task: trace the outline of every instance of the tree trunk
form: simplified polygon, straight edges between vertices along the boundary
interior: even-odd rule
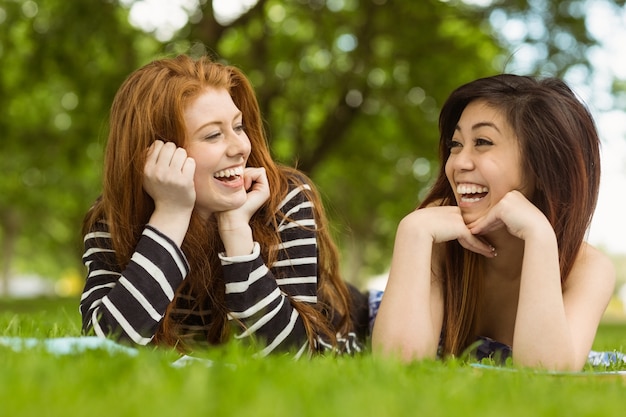
[[[12,264],[14,256],[16,243],[17,242],[19,227],[19,214],[14,210],[10,208],[7,211],[3,211],[1,215],[2,237],[2,251],[0,260],[2,266],[0,272],[0,295],[9,296],[9,284]]]

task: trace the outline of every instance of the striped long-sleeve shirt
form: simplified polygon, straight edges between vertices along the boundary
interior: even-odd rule
[[[312,203],[303,190],[307,185],[291,188],[278,208],[285,216],[278,228],[281,241],[276,262],[267,266],[261,256],[259,244],[255,242],[251,255],[229,257],[219,253],[225,284],[225,300],[228,311],[228,318],[243,323],[242,329],[234,337],[241,339],[253,337],[266,343],[259,354],[265,355],[275,350],[296,349],[298,356],[308,351],[307,337],[302,319],[292,303],[299,302],[315,304],[317,300],[317,254],[316,227]],[[86,283],[80,302],[83,332],[103,337],[113,336],[140,345],[150,344],[177,289],[189,272],[189,264],[179,247],[153,227],[146,225],[128,265],[124,269],[118,266],[110,242],[111,238],[105,223],[99,223],[97,228],[84,236],[85,251],[82,259],[88,271]],[[193,319],[181,324],[181,330],[191,333],[201,333],[207,329],[210,322],[210,308],[205,311],[189,311],[177,305],[172,314]],[[355,333],[337,334],[339,352],[354,352],[362,350]],[[315,335],[318,350],[331,349],[322,337]]]

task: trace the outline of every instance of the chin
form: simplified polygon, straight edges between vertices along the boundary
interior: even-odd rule
[[[465,224],[468,224],[478,219],[481,215],[481,213],[463,211],[462,209],[461,214]]]
[[[196,202],[196,206],[205,210],[211,213],[223,212],[240,208],[247,200],[247,195],[244,191],[243,192],[226,196],[223,195],[219,196],[213,196],[209,199],[205,199],[203,202],[197,198]]]
[[[238,208],[242,206],[247,200],[247,192],[243,191],[234,195],[230,196],[222,201],[223,208],[221,211],[233,210]]]

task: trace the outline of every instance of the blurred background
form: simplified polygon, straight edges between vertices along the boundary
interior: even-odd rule
[[[37,295],[76,296],[83,288],[81,218],[100,192],[103,151],[108,129],[108,112],[115,92],[129,73],[152,59],[184,53],[198,55],[206,53],[241,68],[252,80],[264,115],[274,157],[285,164],[296,165],[313,177],[322,193],[342,255],[345,278],[363,288],[385,277],[398,221],[418,204],[437,169],[437,112],[448,94],[457,86],[476,78],[503,72],[563,77],[575,90],[595,115],[603,142],[603,176],[600,202],[588,239],[612,257],[618,270],[616,297],[606,314],[623,314],[620,289],[626,278],[626,225],[621,204],[626,174],[626,16],[624,0],[417,0],[0,0],[0,297],[24,297]]]

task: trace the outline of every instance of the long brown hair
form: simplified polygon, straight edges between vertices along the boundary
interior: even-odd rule
[[[523,172],[536,186],[530,199],[545,215],[555,231],[558,246],[561,280],[566,281],[583,241],[597,202],[600,178],[600,143],[594,121],[589,111],[564,82],[555,78],[538,79],[508,74],[502,74],[476,80],[460,87],[453,92],[442,107],[439,120],[440,140],[439,144],[440,170],[432,189],[419,207],[435,204],[456,205],[454,194],[445,174],[445,164],[451,152],[447,145],[464,109],[470,102],[480,99],[502,112],[518,138],[523,162]],[[447,243],[441,267],[444,289],[444,326],[443,345],[444,353],[458,354],[474,340],[473,327],[478,297],[483,258],[462,248],[457,241]]]
[[[207,57],[195,59],[182,55],[175,58],[156,60],[133,72],[120,87],[113,102],[110,117],[110,128],[104,163],[102,196],[87,214],[83,224],[83,234],[93,228],[95,222],[107,221],[119,266],[127,265],[144,228],[154,208],[154,202],[143,189],[142,182],[147,148],[156,139],[174,142],[177,146],[184,147],[187,139],[183,115],[185,107],[207,87],[226,89],[241,112],[251,144],[248,167],[265,167],[271,191],[269,199],[252,218],[250,223],[254,238],[260,245],[264,259],[270,265],[276,260],[279,237],[277,230],[277,208],[287,192],[290,182],[298,184],[307,183],[312,187],[307,196],[313,201],[317,230],[318,254],[318,305],[313,305],[292,301],[295,308],[300,312],[308,334],[310,345],[314,344],[313,335],[319,333],[326,335],[334,344],[336,332],[347,332],[352,326],[350,315],[350,295],[347,287],[340,277],[338,251],[331,238],[321,200],[315,188],[304,174],[294,169],[276,164],[271,157],[257,100],[251,84],[239,69],[213,61]],[[217,253],[223,249],[215,221],[203,222],[194,212],[182,248],[190,264],[189,275],[178,289],[155,338],[155,342],[185,349],[184,338],[177,329],[177,320],[173,318],[172,311],[179,298],[195,298],[194,308],[202,309],[211,306],[211,322],[206,341],[212,344],[223,342],[228,335],[227,314],[224,298],[225,290],[221,267]]]

